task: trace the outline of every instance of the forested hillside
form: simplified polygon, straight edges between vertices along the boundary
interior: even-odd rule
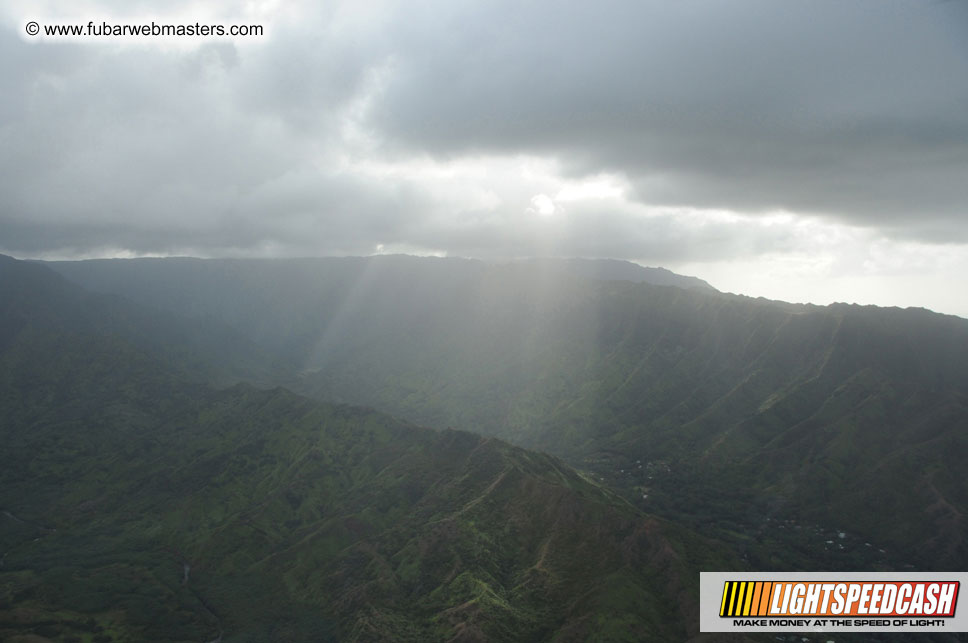
[[[708,288],[684,288],[598,277],[617,276],[614,271],[584,269],[579,276],[562,261],[485,264],[463,260],[376,257],[317,260],[264,261],[134,260],[50,264],[61,273],[92,288],[121,293],[166,311],[218,321],[290,361],[286,385],[320,399],[368,405],[426,425],[471,430],[556,454],[603,479],[640,506],[701,525],[711,521],[763,566],[852,566],[858,559],[827,550],[824,533],[845,531],[857,537],[855,554],[868,564],[945,568],[966,563],[963,516],[968,507],[968,491],[958,471],[968,452],[968,321],[919,309],[796,305],[719,293]],[[762,539],[747,536],[795,516],[814,535],[785,543],[762,550]]]
[[[682,640],[696,635],[698,570],[736,562],[714,543],[642,512],[557,459],[461,431],[424,429],[366,409],[321,404],[281,389],[261,390],[241,383],[221,390],[184,378],[178,360],[156,357],[157,342],[142,346],[143,322],[162,323],[125,301],[89,295],[40,266],[3,259],[0,268],[0,404],[0,436],[4,464],[0,474],[0,638],[30,635],[52,640],[140,641],[389,640]]]

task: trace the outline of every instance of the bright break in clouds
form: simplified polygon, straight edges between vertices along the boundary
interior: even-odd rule
[[[549,255],[622,258],[698,275],[720,289],[798,301],[919,305],[968,316],[968,15],[968,2],[889,1],[488,2],[246,3],[239,9],[211,3],[7,2],[0,18],[0,251],[25,258],[188,254],[202,256],[306,256],[399,252],[486,257]],[[262,26],[261,37],[49,37],[24,31],[28,24],[213,24]]]

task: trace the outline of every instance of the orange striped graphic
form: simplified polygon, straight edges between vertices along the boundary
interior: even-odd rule
[[[725,583],[721,603],[720,616],[724,617],[747,616],[764,616],[768,614],[771,595],[774,583],[766,581],[733,581]]]

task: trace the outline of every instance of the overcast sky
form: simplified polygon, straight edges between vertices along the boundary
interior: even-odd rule
[[[565,2],[558,0],[395,2],[206,2],[49,2],[6,0],[0,10],[0,252],[20,257],[59,258],[156,255],[235,256],[309,256],[402,252],[480,257],[573,256],[622,258],[698,276],[722,290],[792,301],[838,301],[924,307],[968,317],[968,0],[825,0]],[[249,38],[53,38],[27,36],[25,23],[129,24],[155,22],[262,25],[266,36]]]

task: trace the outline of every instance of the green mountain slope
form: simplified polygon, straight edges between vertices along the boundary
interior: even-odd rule
[[[424,424],[471,429],[558,454],[619,488],[642,507],[702,525],[710,521],[761,566],[831,568],[871,565],[957,568],[968,562],[963,536],[968,489],[957,471],[968,454],[968,320],[923,311],[837,305],[824,307],[786,304],[694,289],[582,278],[536,262],[486,267],[465,260],[390,258],[256,262],[170,260],[54,264],[62,273],[96,288],[137,294],[147,302],[181,313],[212,316],[272,350],[283,350],[300,361],[299,379],[285,383],[315,397],[372,406]],[[771,521],[796,518],[813,532],[812,540],[764,545]],[[816,534],[826,531],[856,536],[854,555],[845,557]],[[865,542],[887,554],[867,556]]]
[[[505,287],[503,281],[520,277],[531,283],[536,277],[545,285],[578,281],[618,280],[679,286],[714,291],[706,282],[655,268],[644,268],[628,262],[550,259],[521,261],[509,264],[489,264],[475,260],[381,256],[278,260],[201,260],[188,258],[51,262],[45,265],[92,291],[120,294],[136,302],[189,317],[220,320],[274,351],[309,368],[315,367],[332,344],[354,339],[343,326],[367,318],[367,332],[393,333],[403,323],[430,321],[438,328],[479,310],[473,303],[478,294]],[[384,319],[371,316],[370,312],[392,313]],[[504,297],[499,289],[491,294]]]
[[[281,389],[260,390],[241,384],[220,391],[184,378],[178,363],[165,361],[138,343],[142,332],[113,333],[114,318],[133,319],[123,301],[91,298],[36,265],[0,262],[0,285],[10,297],[0,308],[0,633],[3,640],[175,641],[396,640],[683,640],[696,634],[696,588],[699,569],[737,564],[691,533],[647,515],[554,458],[463,432],[422,429],[364,409],[320,404]]]
[[[196,381],[236,382],[241,380],[264,381],[278,378],[283,371],[277,359],[230,327],[212,320],[186,319],[158,309],[138,305],[114,294],[95,294],[77,287],[41,264],[19,261],[0,255],[0,346],[13,350],[10,342],[36,336],[94,335],[117,338],[139,347],[170,367],[177,368],[181,376]]]

